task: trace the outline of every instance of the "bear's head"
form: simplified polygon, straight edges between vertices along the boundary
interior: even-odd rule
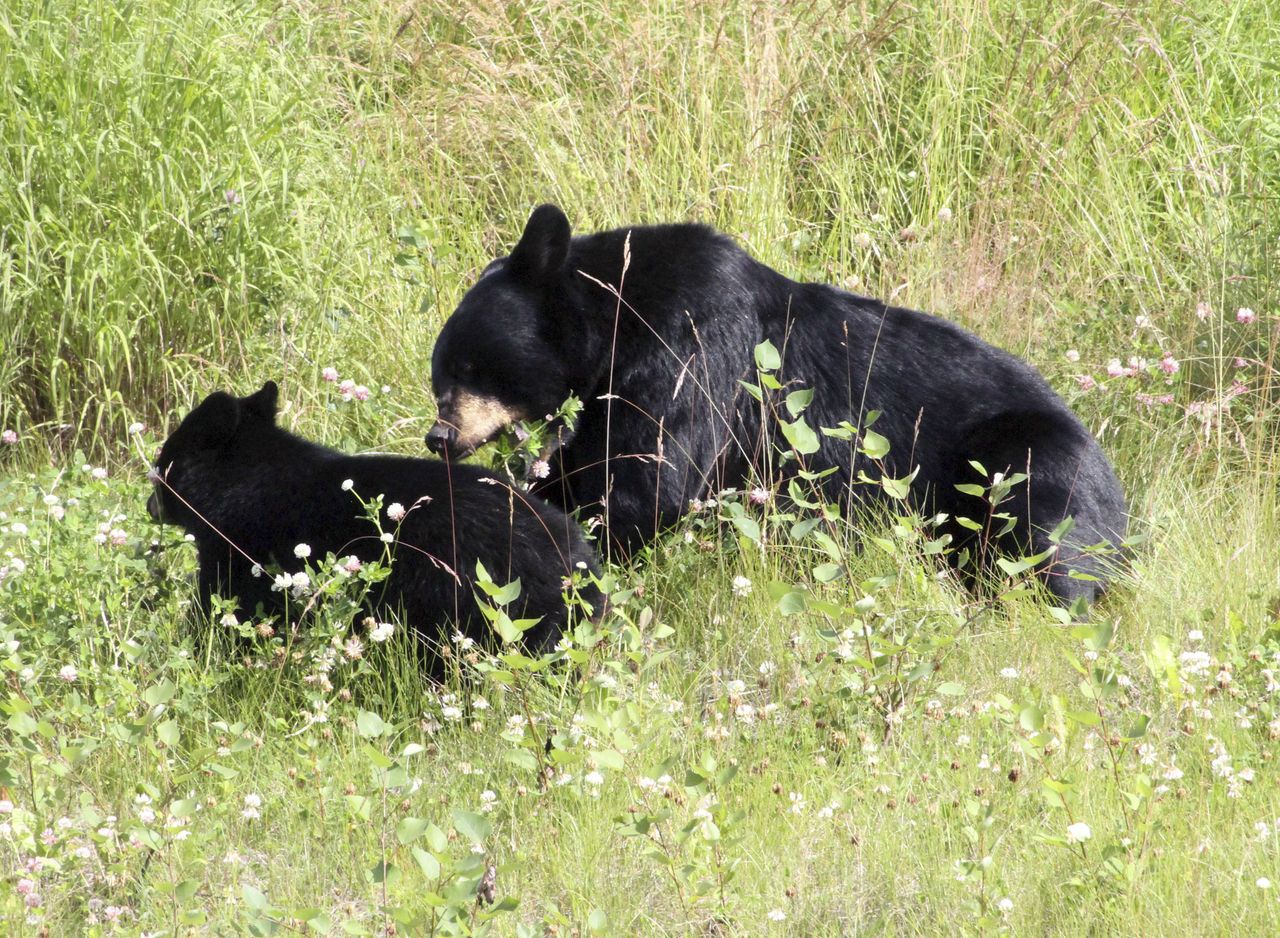
[[[154,521],[179,525],[189,529],[202,524],[201,511],[194,502],[202,502],[200,495],[210,483],[222,479],[231,463],[240,463],[251,454],[252,441],[262,439],[264,429],[274,428],[278,401],[278,386],[269,380],[257,392],[245,397],[237,397],[221,391],[212,393],[184,418],[166,440],[149,475],[155,487],[147,503],[148,513]]]
[[[564,213],[552,204],[535,208],[519,241],[509,256],[492,262],[464,297],[439,334],[432,356],[432,382],[439,417],[425,438],[432,451],[456,457],[468,455],[514,421],[537,418],[554,412],[573,391],[573,288],[568,265],[572,230]]]

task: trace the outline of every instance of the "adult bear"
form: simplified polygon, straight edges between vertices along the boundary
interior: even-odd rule
[[[881,486],[858,481],[861,476],[903,478],[917,470],[909,499],[918,509],[986,522],[989,507],[970,487],[985,482],[970,461],[990,472],[1030,474],[999,509],[1017,519],[1002,547],[1039,554],[1055,547],[1049,536],[1069,516],[1075,524],[1041,571],[1050,589],[1063,600],[1093,600],[1106,582],[1107,559],[1083,548],[1104,543],[1118,548],[1127,524],[1120,485],[1096,440],[1033,367],[945,320],[819,284],[795,282],[752,258],[727,237],[702,225],[678,224],[613,230],[574,238],[563,211],[547,204],[535,209],[510,256],[492,261],[446,323],[434,349],[431,375],[440,415],[426,442],[435,451],[463,457],[515,420],[551,415],[571,393],[585,403],[573,434],[564,433],[539,494],[560,505],[602,515],[614,555],[629,553],[685,514],[691,501],[764,475],[778,476],[774,439],[786,411],[762,406],[743,386],[758,383],[754,350],[767,339],[781,354],[777,376],[788,389],[810,388],[814,396],[804,416],[811,428],[863,427],[870,411],[881,412],[873,428],[891,444],[879,467],[847,440],[821,433],[805,467],[835,470],[821,480],[827,497],[844,503],[884,494]],[[958,543],[978,535],[953,523]]]
[[[348,570],[363,562],[392,560],[388,578],[372,586],[365,599],[367,613],[398,616],[431,644],[445,628],[456,628],[477,641],[488,641],[492,630],[475,602],[477,560],[499,584],[520,578],[522,590],[507,609],[512,617],[541,618],[523,637],[528,646],[538,651],[555,644],[570,618],[564,595],[565,582],[580,573],[582,597],[598,611],[603,598],[588,573],[596,569],[596,558],[577,525],[557,509],[506,487],[476,466],[448,466],[442,461],[383,454],[348,455],[302,439],[276,425],[278,386],[271,381],[246,398],[215,391],[187,415],[163,445],[151,474],[154,488],[146,506],[154,521],[179,525],[193,536],[199,562],[198,581],[200,606],[207,614],[214,594],[235,598],[242,614],[284,615],[291,590],[263,567],[279,567],[291,577],[305,566],[295,549],[305,543],[313,563],[335,554]],[[382,516],[375,524],[360,501],[383,496]],[[295,611],[307,604],[304,596],[293,603]]]

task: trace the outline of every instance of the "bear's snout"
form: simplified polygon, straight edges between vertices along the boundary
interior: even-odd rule
[[[456,428],[437,421],[425,436],[425,443],[430,450],[438,455],[446,455],[449,449],[456,447],[457,439],[457,433]]]

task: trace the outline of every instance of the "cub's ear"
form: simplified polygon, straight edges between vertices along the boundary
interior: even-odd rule
[[[226,392],[219,391],[211,394],[192,412],[184,423],[191,425],[200,446],[205,447],[216,447],[224,444],[232,437],[241,422],[241,401]]]
[[[570,224],[564,213],[556,205],[544,204],[533,210],[521,238],[508,258],[506,269],[514,275],[536,282],[543,282],[561,271],[566,263],[572,234]]]
[[[274,423],[277,411],[279,391],[276,383],[269,380],[256,392],[243,400],[244,407],[251,413],[268,421]]]

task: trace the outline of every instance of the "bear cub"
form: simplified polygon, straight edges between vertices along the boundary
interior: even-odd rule
[[[566,626],[569,614],[563,595],[565,579],[579,573],[580,595],[597,611],[602,597],[587,574],[597,569],[595,556],[576,524],[561,511],[496,481],[480,468],[394,455],[348,455],[300,438],[276,425],[278,386],[271,381],[246,398],[215,391],[190,413],[164,443],[151,476],[155,487],[146,505],[154,521],[179,525],[194,537],[199,561],[199,600],[207,614],[213,594],[235,597],[242,614],[285,612],[285,593],[273,589],[273,577],[254,565],[277,566],[290,573],[303,569],[294,547],[309,544],[312,559],[355,556],[362,562],[381,560],[389,546],[393,559],[388,578],[372,586],[366,600],[370,615],[396,615],[430,645],[451,625],[477,641],[487,642],[491,629],[474,599],[477,560],[499,585],[520,578],[521,594],[507,609],[512,618],[542,618],[524,637],[527,648],[540,651],[554,644]],[[395,533],[395,543],[385,544],[356,495],[366,499],[383,495],[382,530]],[[406,512],[399,524],[386,511],[397,502]]]
[[[818,474],[827,501],[846,505],[888,503],[879,479],[913,477],[908,501],[925,516],[946,513],[955,548],[987,551],[994,533],[1005,552],[1052,554],[1040,571],[1050,589],[1062,600],[1094,600],[1110,575],[1110,562],[1087,547],[1120,547],[1126,528],[1126,506],[1120,486],[1096,439],[1033,367],[946,320],[818,283],[796,282],[754,259],[727,237],[703,225],[674,224],[618,229],[574,237],[563,211],[546,204],[534,210],[511,255],[490,263],[443,327],[433,353],[431,377],[440,415],[426,442],[435,451],[463,457],[514,421],[550,415],[572,393],[584,403],[573,434],[563,434],[539,493],[557,505],[601,516],[614,554],[632,553],[686,513],[691,502],[743,484],[784,483],[801,468]],[[801,461],[781,461],[783,421],[791,419],[781,399],[792,391],[813,395],[802,417],[817,435]],[[995,532],[980,489],[996,474],[1026,474],[998,509],[1012,516],[1011,530]],[[759,384],[753,352],[766,339],[778,351],[780,390],[762,404],[743,386]],[[871,458],[848,438],[819,432],[847,423],[864,431],[876,411],[875,432],[889,442],[889,453]],[[956,518],[986,523],[978,535]],[[1074,529],[1053,533],[1070,516]]]

